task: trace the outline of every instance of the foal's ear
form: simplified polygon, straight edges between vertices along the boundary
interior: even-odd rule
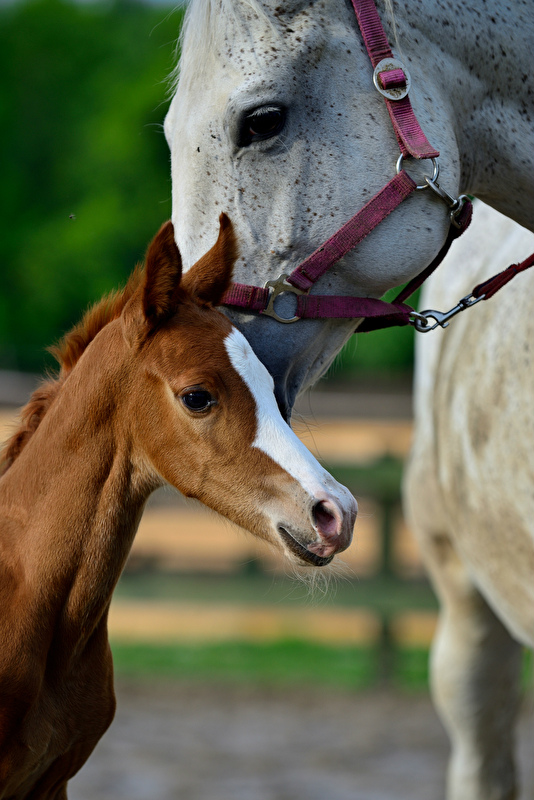
[[[237,245],[231,221],[226,214],[222,213],[219,218],[219,234],[215,245],[190,268],[184,275],[182,281],[182,287],[201,301],[208,302],[215,306],[220,304],[223,295],[228,288],[231,282],[234,264],[237,257]]]
[[[148,247],[145,263],[145,274],[142,292],[142,304],[144,316],[151,329],[169,317],[176,311],[177,303],[176,294],[180,283],[182,272],[182,263],[180,254],[174,238],[174,230],[171,220],[164,223]]]

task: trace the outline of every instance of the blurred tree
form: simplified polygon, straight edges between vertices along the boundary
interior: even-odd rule
[[[0,367],[42,370],[45,357],[44,348],[75,322],[86,306],[126,278],[160,223],[170,216],[170,178],[169,157],[161,126],[166,109],[166,77],[172,68],[181,15],[132,3],[76,5],[54,0],[39,0],[3,8],[0,13],[0,62],[4,85],[0,102],[0,133],[3,189],[0,200],[3,277],[0,287]]]

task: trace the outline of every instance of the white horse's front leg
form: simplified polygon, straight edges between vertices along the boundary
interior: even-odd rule
[[[425,558],[441,601],[442,606],[431,658],[431,679],[434,701],[451,738],[452,752],[448,777],[448,800],[512,800],[518,795],[514,763],[514,729],[519,708],[520,690],[521,647],[510,635],[471,582],[468,573],[447,536],[433,536],[422,542]]]

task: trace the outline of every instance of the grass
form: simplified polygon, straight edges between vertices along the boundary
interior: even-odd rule
[[[283,640],[268,643],[234,642],[198,644],[169,643],[159,644],[112,642],[112,646],[116,675],[123,678],[154,679],[158,678],[210,683],[229,683],[258,686],[304,686],[359,690],[383,684],[383,669],[379,647],[332,646],[302,641]],[[393,655],[394,669],[391,684],[406,689],[425,690],[428,684],[428,651],[411,649],[397,652]]]
[[[207,683],[281,687],[304,686],[356,691],[384,685],[406,691],[428,691],[428,648],[396,645],[387,635],[389,625],[385,624],[383,639],[372,646],[334,645],[312,642],[287,640],[260,643],[239,641],[218,643],[156,643],[111,641],[117,677],[147,680],[165,679]],[[306,586],[283,576],[270,576],[257,570],[252,562],[248,570],[238,575],[177,575],[161,573],[124,573],[115,593],[118,598],[187,601],[206,604],[229,603],[248,605],[348,607],[366,607],[375,611],[385,622],[403,610],[437,610],[437,603],[429,584],[423,580],[401,581],[393,577],[379,577],[363,580],[340,580],[323,596],[311,596]],[[531,654],[525,653],[523,686],[532,686],[533,667]]]
[[[190,681],[247,683],[251,685],[274,686],[315,685],[359,690],[387,682],[408,689],[426,689],[428,680],[428,652],[422,649],[395,647],[390,640],[383,640],[372,646],[334,645],[303,641],[198,643],[132,643],[121,641],[112,642],[116,673],[119,677],[164,678]],[[307,586],[284,576],[270,576],[255,570],[252,563],[248,572],[231,576],[176,575],[161,573],[124,573],[115,593],[116,598],[181,601],[210,604],[225,603],[248,605],[342,607],[364,607],[372,609],[384,620],[403,610],[435,609],[438,605],[427,581],[402,581],[387,577],[362,580],[339,580],[323,595],[311,595]]]
[[[112,647],[116,674],[121,677],[163,677],[183,680],[219,683],[225,682],[263,686],[321,686],[360,689],[373,685],[377,669],[377,653],[375,648],[344,646],[325,646],[315,643],[288,640],[269,643],[236,642],[196,644],[152,644],[113,642]]]

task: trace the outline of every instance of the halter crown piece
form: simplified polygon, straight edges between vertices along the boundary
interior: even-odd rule
[[[442,189],[437,182],[439,168],[436,160],[440,154],[427,140],[415,116],[408,95],[411,81],[408,71],[393,55],[373,0],[352,0],[358,23],[374,71],[373,82],[380,94],[384,97],[401,153],[397,162],[397,174],[331,237],[309,256],[290,274],[282,274],[275,280],[267,281],[264,287],[233,283],[223,297],[223,304],[270,316],[282,323],[291,323],[301,319],[336,318],[364,318],[356,331],[361,332],[393,326],[412,324],[422,333],[439,325],[446,326],[451,317],[489,295],[472,293],[448,313],[427,311],[420,314],[404,302],[440,264],[455,239],[465,231],[471,221],[472,204],[465,194],[455,199]],[[448,205],[451,224],[445,244],[430,265],[410,282],[390,303],[375,298],[308,294],[309,290],[326,271],[360,242],[414,191],[431,188]],[[425,183],[419,186],[402,168],[403,159],[408,157],[432,160],[433,176],[425,178]],[[296,294],[296,312],[292,318],[280,317],[274,309],[276,296],[287,292]],[[531,265],[524,262],[514,273]],[[429,326],[428,317],[436,320],[435,325]]]

